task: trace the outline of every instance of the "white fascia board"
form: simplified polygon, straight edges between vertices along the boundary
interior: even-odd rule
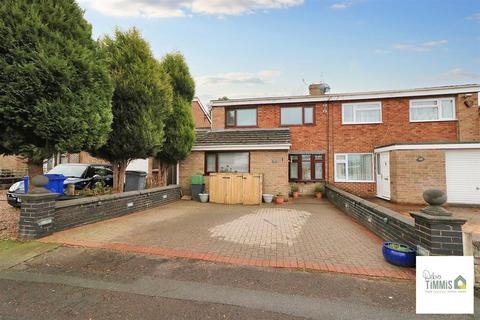
[[[267,144],[263,145],[220,145],[198,146],[194,146],[191,151],[224,151],[247,150],[289,150],[291,145],[292,144]]]
[[[225,101],[215,100],[211,101],[212,107],[233,106],[240,106],[266,104],[304,103],[325,102],[363,100],[367,100],[391,98],[410,97],[432,96],[449,95],[467,93],[474,93],[480,91],[480,84],[456,88],[442,88],[420,89],[416,89],[401,91],[367,92],[363,93],[343,94],[328,94],[324,96],[299,96],[271,98],[234,99]]]
[[[394,145],[376,148],[374,150],[375,153],[385,152],[397,150],[435,150],[458,149],[480,149],[480,143],[472,143],[460,143],[438,144],[416,144]]]

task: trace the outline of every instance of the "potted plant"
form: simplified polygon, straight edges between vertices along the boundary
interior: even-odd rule
[[[266,203],[271,203],[273,199],[273,195],[271,194],[263,194],[262,197],[263,197],[263,201]]]
[[[275,199],[275,202],[278,204],[283,204],[285,199],[283,193],[281,192],[277,192]]]
[[[386,261],[390,263],[398,266],[409,267],[414,267],[416,260],[416,249],[405,244],[392,242],[384,242],[382,250],[383,255]]]
[[[317,184],[315,187],[314,193],[315,191],[315,196],[317,199],[321,199],[323,195],[324,189],[324,185],[321,184]]]
[[[201,203],[207,203],[208,201],[209,194],[207,193],[199,193],[198,195]]]
[[[294,184],[291,187],[291,193],[293,198],[298,198],[299,196],[299,189],[298,185]]]

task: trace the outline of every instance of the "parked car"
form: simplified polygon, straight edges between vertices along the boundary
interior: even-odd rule
[[[76,190],[81,190],[87,187],[92,186],[97,182],[102,181],[109,186],[113,186],[113,178],[111,166],[100,164],[78,164],[71,163],[67,164],[60,164],[49,171],[48,174],[63,174],[66,178],[64,185],[65,189],[70,184],[74,184]],[[6,197],[9,204],[16,207],[20,206],[21,199],[18,196],[25,193],[24,182],[22,181],[18,181],[11,186],[8,191]]]

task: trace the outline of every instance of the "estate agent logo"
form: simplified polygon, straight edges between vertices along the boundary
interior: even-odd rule
[[[447,279],[429,270],[423,270],[423,277],[425,280],[426,289],[429,290],[466,290],[467,288],[466,282],[465,278],[460,275],[454,279]]]
[[[428,314],[473,314],[474,309],[473,302],[473,283],[474,279],[473,262],[473,257],[458,257],[454,256],[446,257],[441,256],[429,257],[423,257],[419,256],[417,259],[417,280],[416,284],[417,302],[416,309],[417,313]]]
[[[467,289],[466,281],[462,276],[458,276],[455,280],[454,284],[454,288],[457,289]]]

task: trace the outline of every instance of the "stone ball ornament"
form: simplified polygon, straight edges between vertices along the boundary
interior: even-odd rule
[[[437,189],[429,189],[423,192],[423,198],[429,205],[440,206],[447,202],[447,198],[446,193],[442,191]]]
[[[423,196],[424,200],[428,203],[427,207],[421,210],[421,212],[434,216],[452,216],[452,213],[441,206],[447,202],[447,198],[446,193],[440,190],[436,189],[429,189],[423,192]]]
[[[50,191],[45,188],[49,181],[48,177],[47,177],[43,175],[38,175],[34,177],[33,177],[31,181],[31,183],[36,187],[32,190],[30,187],[29,190],[28,194],[39,194],[50,193]]]

